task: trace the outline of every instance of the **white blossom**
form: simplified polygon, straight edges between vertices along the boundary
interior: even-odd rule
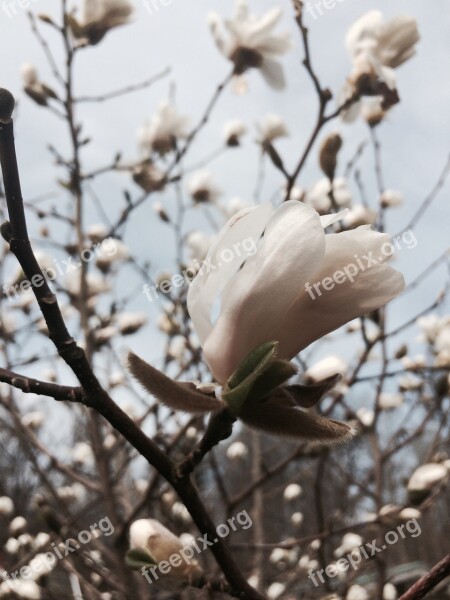
[[[349,554],[354,550],[358,549],[362,545],[364,540],[360,535],[353,533],[349,532],[343,536],[341,541],[341,545],[336,549],[334,553],[336,557],[341,557],[347,554]]]
[[[393,207],[402,205],[404,202],[404,198],[403,194],[399,191],[388,189],[383,192],[380,198],[380,203],[382,207]]]
[[[133,6],[129,0],[83,0],[81,11],[81,17],[79,21],[72,17],[69,22],[71,26],[73,35],[77,38],[85,39],[89,44],[94,45],[100,42],[111,29],[129,23],[133,12]]]
[[[304,520],[304,515],[300,512],[296,512],[291,515],[291,524],[298,527],[302,525]]]
[[[234,64],[234,75],[240,75],[252,67],[260,70],[267,83],[276,89],[282,89],[285,85],[285,79],[282,67],[276,59],[279,55],[284,54],[291,46],[289,33],[276,34],[272,32],[281,16],[281,9],[273,8],[261,17],[249,14],[247,0],[237,0],[234,13],[232,19],[224,20],[216,13],[210,13],[208,17],[210,28],[219,50]],[[228,36],[224,35],[226,29]]]
[[[21,516],[17,516],[10,522],[8,530],[10,534],[14,536],[22,532],[26,529],[27,525],[27,522],[25,518]]]
[[[334,355],[324,358],[311,366],[305,373],[305,380],[314,382],[323,380],[336,374],[345,375],[348,369],[347,363],[341,357]]]
[[[363,225],[372,225],[376,222],[377,216],[377,212],[361,204],[356,204],[347,212],[343,220],[345,227],[349,228],[355,228],[359,227]]]
[[[190,259],[196,261],[200,263],[204,260],[207,254],[213,240],[213,236],[201,231],[197,230],[198,231],[191,231],[186,238],[186,246],[189,251],[189,255]]]
[[[41,589],[34,581],[30,580],[20,579],[15,579],[14,582],[14,592],[17,596],[26,600],[39,600],[42,598],[41,593]]]
[[[246,445],[240,441],[236,441],[231,444],[227,449],[226,454],[229,460],[233,461],[240,460],[248,454],[248,450]]]
[[[3,516],[10,516],[14,511],[14,504],[12,500],[8,497],[7,496],[4,496],[0,497],[0,517]]]
[[[290,501],[294,500],[298,498],[302,495],[302,489],[300,485],[293,483],[294,484],[290,484],[285,488],[283,496],[286,501]]]
[[[448,471],[443,464],[429,463],[420,466],[415,470],[410,479],[407,486],[408,491],[420,491],[429,490],[442,481],[447,477]]]
[[[226,145],[230,147],[234,147],[239,146],[241,142],[241,138],[247,133],[247,128],[245,124],[239,119],[232,119],[224,123],[222,134]]]
[[[178,113],[177,108],[167,101],[160,104],[157,110],[150,120],[143,125],[138,134],[139,143],[140,147],[144,153],[156,152],[163,155],[176,148],[176,141],[187,137],[188,131],[189,118]]]
[[[375,417],[374,411],[365,407],[362,407],[356,411],[356,415],[358,419],[364,427],[369,428],[373,425]]]
[[[392,583],[389,582],[384,585],[383,590],[383,600],[397,600],[398,594],[397,596],[397,591],[395,587]]]
[[[94,456],[92,448],[88,443],[84,442],[77,442],[71,451],[73,463],[83,466],[90,466],[94,461]]]
[[[206,170],[198,171],[192,175],[188,183],[188,192],[196,203],[200,203],[215,202],[221,195],[221,190],[214,182],[212,173]]]
[[[38,411],[34,411],[26,414],[21,419],[21,421],[24,426],[36,431],[40,429],[44,423],[45,417],[43,413]]]
[[[257,124],[258,138],[258,142],[262,144],[272,143],[277,139],[288,136],[289,132],[285,123],[279,115],[273,114],[268,114]]]
[[[272,600],[274,600],[280,597],[284,592],[286,588],[287,587],[283,584],[279,582],[274,582],[268,587],[267,592],[267,596]]]
[[[379,397],[379,406],[381,410],[391,410],[400,407],[404,402],[404,398],[402,394],[398,393],[394,393],[382,392]]]
[[[179,554],[183,547],[181,540],[159,522],[154,519],[141,519],[133,523],[130,528],[130,548],[143,548],[147,550],[153,559],[155,563],[167,560],[174,554]],[[192,560],[189,565],[183,561],[180,566],[171,568],[170,577],[185,578],[194,575],[198,575],[202,572],[196,561]]]
[[[6,541],[6,542],[4,546],[5,551],[9,554],[12,555],[16,555],[19,551],[20,547],[20,543],[19,542],[16,538],[12,537]]]
[[[345,178],[340,177],[333,180],[332,186],[328,178],[323,178],[316,183],[305,195],[304,202],[316,210],[320,214],[324,215],[330,211],[332,207],[332,201],[330,197],[331,189],[333,192],[333,197],[338,208],[347,208],[351,206],[352,202],[352,195]]]
[[[148,318],[146,314],[142,312],[136,313],[123,313],[119,314],[116,320],[118,329],[122,335],[127,335],[134,334],[147,324]]]
[[[368,593],[362,586],[355,584],[349,588],[349,589],[346,596],[346,600],[369,600],[370,597]]]

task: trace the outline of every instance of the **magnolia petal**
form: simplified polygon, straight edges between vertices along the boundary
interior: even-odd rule
[[[283,69],[280,63],[276,61],[271,59],[265,58],[262,63],[261,68],[260,66],[261,73],[268,84],[273,88],[277,90],[281,90],[285,88],[286,84],[286,81]]]
[[[246,253],[242,245],[244,240],[253,240],[254,249],[266,226],[273,211],[272,205],[267,204],[257,207],[246,207],[234,215],[227,223],[217,239],[210,248],[206,257],[204,267],[190,285],[187,297],[188,309],[201,344],[203,345],[212,328],[212,311],[214,303],[218,296],[233,277],[246,259],[250,250]],[[222,254],[225,250],[233,254],[232,259],[224,263]]]
[[[324,229],[326,229],[337,222],[343,220],[349,211],[349,209],[345,209],[335,214],[324,215],[320,217],[321,222]]]
[[[238,417],[249,426],[277,435],[303,439],[307,441],[330,444],[347,441],[354,436],[355,431],[350,425],[321,417],[315,414],[305,412],[289,405],[289,401],[284,403],[279,396],[262,403],[246,403]]]
[[[302,203],[294,201],[287,201],[277,209],[270,220],[256,254],[249,258],[225,289],[222,298],[222,306],[220,316],[204,346],[205,357],[212,371],[219,382],[225,382],[243,358],[250,353],[252,349],[270,339],[279,340],[278,336],[273,337],[272,332],[276,333],[279,328],[279,322],[296,300],[301,289],[310,276],[318,270],[323,259],[325,247],[325,235],[317,212]]]
[[[347,33],[345,43],[350,56],[354,56],[358,49],[358,45],[365,39],[374,37],[377,29],[381,26],[383,18],[381,11],[375,10],[371,10],[365,14],[353,24]]]
[[[298,300],[287,314],[278,332],[271,336],[280,341],[279,357],[291,358],[314,341],[335,330],[351,320],[369,313],[385,305],[402,291],[405,285],[403,275],[383,262],[389,258],[380,251],[384,244],[389,242],[389,236],[371,231],[366,225],[355,230],[326,236],[327,246],[325,258],[321,268],[310,282],[309,293],[303,290]],[[325,278],[332,279],[338,272],[343,274],[339,278],[340,284],[336,283],[332,289],[326,290],[321,286]],[[352,281],[344,272],[351,265],[356,265],[358,256],[365,270],[358,269]],[[369,256],[378,261],[376,265],[367,268]],[[314,287],[318,282],[320,295]]]
[[[132,353],[128,354],[128,364],[130,372],[148,392],[154,396],[161,402],[173,410],[191,413],[205,413],[218,410],[224,407],[224,404],[219,400],[208,395],[197,392],[192,384],[184,384],[173,381],[165,375]]]

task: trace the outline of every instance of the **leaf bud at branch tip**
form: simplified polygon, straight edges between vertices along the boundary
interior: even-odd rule
[[[8,122],[11,118],[14,110],[15,104],[15,100],[12,94],[7,90],[3,88],[0,88],[0,121],[4,122],[4,123]]]

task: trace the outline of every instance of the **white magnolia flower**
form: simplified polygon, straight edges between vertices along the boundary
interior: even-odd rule
[[[340,177],[333,180],[332,187],[329,178],[324,178],[318,181],[307,193],[304,200],[305,203],[313,208],[320,214],[326,214],[332,209],[332,201],[330,197],[331,190],[333,190],[333,197],[338,207],[343,208],[347,208],[351,206],[352,202],[352,195],[345,178]]]
[[[204,260],[207,254],[213,240],[213,236],[210,235],[198,230],[189,233],[186,239],[186,246],[189,251],[189,256],[191,260],[194,260],[200,263]]]
[[[379,397],[379,406],[381,410],[391,410],[399,407],[403,404],[404,400],[404,396],[399,393],[394,393],[382,392]]]
[[[396,68],[411,58],[416,52],[415,46],[420,38],[416,20],[406,15],[400,15],[384,22],[382,13],[377,10],[371,10],[355,22],[349,30],[346,37],[346,47],[352,59],[359,56],[369,54],[378,60],[380,64],[390,68]]]
[[[415,470],[408,483],[407,489],[411,492],[418,491],[424,491],[429,490],[446,478],[448,474],[447,468],[443,464],[427,463],[429,464],[422,465]]]
[[[354,550],[359,549],[362,545],[364,540],[360,535],[353,533],[348,533],[343,536],[341,541],[341,545],[336,549],[334,553],[336,557],[340,557],[350,553]]]
[[[289,551],[285,549],[279,548],[275,548],[271,553],[269,557],[269,561],[274,564],[276,564],[282,561],[287,561],[289,558]]]
[[[415,391],[421,389],[423,385],[423,381],[420,377],[413,375],[407,375],[398,379],[398,384],[400,391]]]
[[[7,541],[4,546],[5,551],[9,554],[11,555],[15,555],[19,552],[20,548],[20,544],[18,540],[12,537],[7,540]]]
[[[41,595],[41,589],[35,582],[31,580],[18,579],[14,581],[14,586],[13,588],[15,595],[26,600],[40,600],[42,596]]]
[[[422,514],[419,510],[416,509],[411,507],[407,507],[407,508],[402,509],[398,515],[400,519],[406,521],[414,519],[418,519],[421,518]]]
[[[241,120],[237,119],[231,119],[224,124],[222,134],[226,145],[230,147],[235,147],[240,145],[241,139],[247,132],[247,127]]]
[[[302,495],[302,489],[300,485],[294,483],[289,485],[285,488],[283,496],[285,500],[290,501],[294,500],[298,498]]]
[[[14,536],[18,534],[19,534],[25,530],[27,526],[27,522],[25,518],[21,516],[17,516],[10,522],[8,530],[10,534]]]
[[[77,38],[85,39],[89,44],[94,45],[100,42],[111,29],[129,23],[133,12],[133,6],[129,0],[83,0],[81,11],[81,17],[78,22],[73,16],[69,21],[71,26],[73,35]]]
[[[376,222],[377,218],[377,212],[361,204],[356,204],[347,212],[343,220],[344,226],[349,229],[359,227],[363,225],[372,225]]]
[[[268,587],[267,591],[267,595],[271,600],[275,600],[281,596],[284,592],[286,588],[287,587],[283,584],[279,582],[274,582]]]
[[[92,273],[88,273],[86,278],[87,280],[87,289],[88,297],[92,297],[101,294],[109,292],[111,288],[107,281],[102,277]],[[65,280],[67,292],[75,297],[80,295],[80,271],[74,271],[67,275]]]
[[[346,596],[346,600],[369,600],[370,597],[367,591],[362,587],[360,585],[354,584],[349,589]]]
[[[373,425],[375,417],[374,411],[365,407],[362,407],[356,411],[356,415],[358,419],[364,427],[369,428]]]
[[[202,170],[194,173],[188,183],[188,192],[196,203],[214,202],[221,196],[221,190],[214,182],[212,173],[206,170]]]
[[[291,515],[291,524],[298,527],[302,525],[304,520],[304,515],[300,512],[296,512]]]
[[[10,516],[14,511],[14,504],[12,500],[8,497],[7,496],[4,496],[0,497],[0,517],[5,516]]]
[[[143,548],[147,550],[156,564],[168,560],[174,554],[179,555],[183,548],[183,544],[180,539],[155,519],[141,519],[133,523],[130,528],[130,548]],[[183,560],[180,566],[171,568],[170,575],[179,578],[187,578],[201,574],[201,570],[196,561],[193,559],[189,565]]]
[[[117,326],[119,330],[122,335],[128,335],[133,334],[140,330],[148,322],[148,318],[146,314],[142,312],[136,313],[121,313],[117,318]]]
[[[188,134],[187,128],[189,123],[189,118],[178,113],[177,109],[169,102],[165,101],[160,104],[156,112],[149,121],[145,123],[138,133],[139,145],[144,153],[149,153],[156,152],[163,155],[175,148],[176,140],[186,138]]]
[[[240,75],[251,68],[258,68],[269,85],[277,89],[282,89],[285,85],[285,79],[282,67],[275,59],[280,55],[285,53],[291,46],[289,33],[274,34],[273,30],[281,16],[281,9],[273,8],[260,18],[250,14],[246,0],[237,0],[233,17],[232,19],[224,20],[216,13],[210,13],[208,17],[210,28],[219,49],[234,65],[234,75]],[[223,35],[226,28],[228,36]]]
[[[34,546],[37,550],[38,549],[50,543],[51,539],[50,535],[48,533],[44,532],[39,532],[36,536],[34,542]]]
[[[275,114],[268,114],[257,124],[258,136],[258,142],[262,144],[273,143],[277,139],[283,137],[287,137],[289,133],[286,125],[281,117]]]
[[[446,325],[441,329],[436,338],[435,343],[435,348],[438,353],[445,352],[450,353],[450,324],[446,323]]]
[[[364,102],[356,105],[356,111],[353,109],[357,113],[360,106],[361,117],[367,122],[370,127],[374,127],[381,123],[388,111],[383,108],[384,99],[383,96],[377,96],[373,97],[368,97],[364,99]],[[350,109],[350,115],[352,110]]]
[[[77,442],[73,448],[71,453],[74,463],[83,466],[87,466],[91,465],[94,461],[94,456],[92,448],[88,443],[84,442]]]
[[[51,98],[55,99],[57,97],[54,91],[49,87],[40,81],[39,79],[37,70],[33,64],[29,63],[24,63],[21,68],[21,74],[25,93],[40,106],[46,106]]]
[[[398,101],[398,96],[396,92],[396,78],[394,70],[413,56],[416,52],[415,47],[420,38],[416,22],[412,17],[401,15],[383,23],[383,14],[377,10],[371,10],[352,25],[346,36],[346,46],[353,64],[353,70],[344,93],[345,97],[350,97],[355,91],[359,91],[362,95],[377,96],[382,96],[381,109],[386,110]],[[357,116],[360,105],[356,104],[348,115],[349,120]]]
[[[444,324],[443,320],[439,316],[434,313],[421,317],[416,322],[418,326],[422,331],[425,337],[426,341],[432,344],[434,343],[442,328]]]
[[[134,168],[133,173],[133,181],[143,189],[146,193],[150,193],[163,190],[166,184],[166,178],[164,172],[149,160],[148,160]]]
[[[231,444],[227,449],[226,454],[228,459],[232,461],[240,460],[246,456],[248,452],[247,447],[244,443],[238,441]]]
[[[87,235],[91,242],[95,244],[100,243],[108,236],[109,230],[104,224],[93,224],[88,227],[87,231]]]
[[[223,208],[225,215],[229,218],[233,217],[237,213],[243,209],[248,206],[241,198],[237,197],[232,197],[226,204]]]
[[[404,202],[404,198],[403,194],[399,191],[393,190],[388,189],[383,192],[380,198],[380,203],[382,207],[393,207],[402,205]]]
[[[218,382],[225,383],[243,359],[260,344],[271,341],[278,341],[278,358],[291,359],[313,342],[357,317],[369,313],[385,304],[405,288],[402,274],[382,262],[359,274],[353,283],[347,280],[333,290],[314,298],[305,289],[309,281],[321,281],[352,262],[355,254],[364,255],[368,250],[379,256],[381,246],[389,240],[389,236],[372,231],[367,227],[335,234],[325,235],[324,229],[341,217],[334,215],[320,218],[317,212],[302,203],[288,200],[275,210],[269,205],[244,209],[229,221],[217,238],[207,255],[215,265],[222,250],[250,237],[258,241],[256,254],[252,247],[252,256],[236,255],[220,269],[196,276],[189,289],[188,296],[189,312],[203,348],[206,360]],[[213,323],[212,310],[218,296],[221,296],[221,309],[217,321]]]
[[[398,595],[396,587],[391,583],[386,583],[383,588],[383,600],[397,600]]]
[[[306,371],[304,376],[306,381],[311,382],[317,382],[328,378],[336,374],[343,376],[347,373],[348,367],[348,363],[338,356],[328,356],[314,364]]]
[[[45,420],[45,417],[43,413],[38,411],[34,411],[26,414],[22,417],[21,421],[24,426],[32,429],[36,431],[41,428]]]

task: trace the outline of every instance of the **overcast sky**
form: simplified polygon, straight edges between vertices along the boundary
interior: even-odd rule
[[[110,33],[97,47],[84,50],[78,58],[76,74],[77,95],[95,95],[141,81],[170,65],[171,75],[148,90],[105,104],[83,105],[78,113],[85,131],[95,141],[83,151],[83,160],[90,169],[107,164],[119,149],[127,160],[137,157],[136,131],[175,84],[175,98],[180,111],[189,115],[194,125],[201,116],[216,86],[227,74],[230,67],[214,46],[206,22],[206,15],[211,9],[230,16],[233,3],[216,0],[171,0],[150,13],[139,0],[135,0],[136,16],[132,24]],[[387,17],[406,12],[417,19],[422,36],[416,57],[398,70],[398,82],[402,103],[394,109],[379,133],[383,148],[383,163],[388,187],[405,192],[406,204],[389,214],[388,227],[393,234],[407,223],[435,183],[450,151],[450,6],[447,0],[434,0],[432,4],[421,0],[342,0],[316,19],[308,16],[313,60],[321,81],[338,93],[350,68],[343,41],[346,30],[360,15],[373,8],[381,9]],[[277,2],[285,10],[279,30],[291,30],[294,47],[283,59],[289,85],[283,93],[272,92],[256,72],[249,75],[249,93],[244,96],[235,96],[230,89],[224,94],[211,121],[196,143],[187,164],[192,164],[220,146],[222,122],[231,117],[241,117],[252,130],[242,150],[232,152],[210,165],[226,198],[238,196],[250,203],[256,180],[258,155],[254,148],[254,124],[268,112],[277,112],[287,123],[292,136],[276,145],[290,168],[296,163],[313,125],[317,105],[312,86],[302,70],[300,40],[289,0]],[[22,63],[31,61],[37,66],[42,80],[54,86],[51,74],[40,47],[31,33],[25,11],[17,8],[17,15],[10,18],[0,9],[0,84],[10,89],[19,100],[16,122],[16,135],[25,195],[30,198],[57,191],[61,203],[66,201],[55,183],[55,170],[46,146],[50,142],[64,151],[67,141],[63,124],[34,104],[22,94],[19,72]],[[450,219],[449,189],[447,185],[416,230],[417,249],[403,252],[398,261],[410,281],[448,246]],[[172,238],[162,227],[156,227],[150,201],[133,215],[127,242],[138,256],[153,259],[156,272],[171,266]],[[139,191],[126,176],[106,176],[95,187],[108,212],[113,214],[123,203],[122,191],[126,186],[136,195]],[[439,291],[444,273],[443,269],[428,280],[411,304],[411,296],[397,310],[405,319],[429,304]],[[368,136],[362,123],[349,126],[336,121],[330,128],[341,132],[345,139],[342,162],[353,154],[358,144]],[[371,152],[369,148],[362,163],[369,198],[375,204],[376,198]],[[319,176],[314,152],[298,184],[304,187],[311,185]],[[269,167],[263,193],[269,199],[282,182],[277,172]],[[32,0],[29,5],[34,12],[55,14],[56,0]],[[52,29],[41,26],[57,59],[62,60],[61,48]],[[276,4],[272,0],[250,0],[254,12],[260,13]],[[190,220],[190,227],[205,227],[205,221],[197,211]],[[137,297],[131,308],[150,310],[144,298]],[[145,339],[140,340],[150,358],[157,358],[158,350],[153,347],[151,357]],[[102,219],[93,210],[89,212],[89,222],[98,222]],[[173,199],[169,193],[163,199],[170,208]]]

